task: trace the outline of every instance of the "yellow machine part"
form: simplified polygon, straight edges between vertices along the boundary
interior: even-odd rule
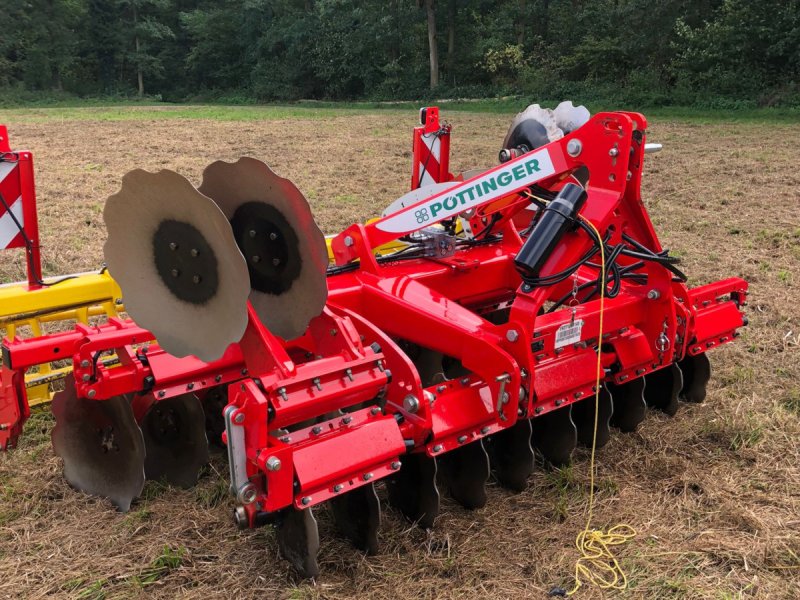
[[[113,317],[124,311],[121,289],[106,270],[99,272],[80,273],[49,287],[31,290],[27,283],[13,283],[0,286],[0,329],[5,329],[5,336],[12,340],[24,331],[26,337],[37,337],[46,333],[52,323],[52,331],[63,330],[65,320],[88,324],[90,317]],[[71,366],[57,367],[47,363],[39,365],[37,371],[27,373],[25,378],[29,404],[34,405],[50,402],[53,392],[52,384],[71,372]],[[385,254],[404,248],[405,244],[401,242],[393,242],[376,249],[377,253]],[[330,261],[333,261],[330,236],[326,241]],[[48,280],[52,282],[64,278],[58,277]]]

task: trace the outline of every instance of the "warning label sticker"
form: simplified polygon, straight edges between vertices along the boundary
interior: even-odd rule
[[[581,333],[584,322],[581,320],[575,320],[559,327],[556,332],[555,345],[556,349],[561,347],[579,342],[581,339]]]

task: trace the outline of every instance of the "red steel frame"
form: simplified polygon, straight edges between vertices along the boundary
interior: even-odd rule
[[[747,283],[735,277],[690,290],[656,262],[646,262],[639,272],[647,276],[647,284],[622,279],[620,294],[605,301],[604,329],[600,340],[598,299],[544,315],[541,309],[577,284],[596,280],[598,270],[586,264],[564,283],[536,289],[523,285],[512,261],[524,242],[517,224],[530,201],[523,193],[529,182],[496,198],[473,203],[466,215],[474,232],[493,222],[498,239],[456,251],[451,257],[377,262],[372,249],[435,222],[435,218],[407,231],[387,232],[384,226],[396,214],[366,225],[353,225],[333,240],[337,263],[359,262],[356,267],[328,277],[329,299],[326,309],[312,321],[305,336],[289,342],[274,337],[251,312],[246,334],[220,360],[206,364],[195,358],[174,359],[152,342],[152,335],[129,321],[111,319],[108,324],[30,340],[6,341],[0,384],[0,448],[15,443],[28,412],[21,378],[31,365],[71,357],[79,396],[100,400],[121,393],[139,392],[134,411],[141,415],[149,404],[174,395],[228,385],[228,435],[243,433],[247,483],[252,494],[240,497],[252,526],[260,515],[292,506],[302,509],[393,473],[400,467],[399,456],[410,451],[436,456],[508,427],[594,396],[596,349],[601,346],[606,382],[621,384],[733,340],[746,320],[740,309],[746,299]],[[647,121],[637,113],[602,113],[568,136],[534,152],[554,167],[537,184],[555,191],[579,169],[589,169],[588,199],[580,215],[611,236],[608,243],[619,244],[623,232],[656,253],[662,249],[639,195]],[[470,375],[424,387],[413,363],[400,347],[406,341],[460,360]],[[568,231],[541,270],[542,277],[572,265],[593,243],[582,230]],[[577,319],[584,321],[579,341],[558,348],[554,340],[558,328]],[[474,184],[480,176],[398,212],[407,215]],[[504,306],[510,307],[506,323],[491,323],[483,315]],[[488,173],[513,171],[532,157],[527,154]],[[105,365],[101,359],[104,352],[117,353],[119,365]]]

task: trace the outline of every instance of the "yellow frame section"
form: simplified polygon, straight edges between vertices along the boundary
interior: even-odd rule
[[[0,329],[6,329],[6,337],[12,340],[18,335],[18,328],[28,326],[34,338],[43,335],[46,324],[71,320],[87,324],[90,317],[100,316],[113,317],[124,311],[121,289],[107,271],[75,274],[71,278],[52,286],[31,290],[26,283],[13,283],[0,286]],[[67,376],[71,371],[71,366],[57,367],[46,363],[39,366],[38,371],[26,373],[25,378],[29,404],[32,406],[49,402],[52,397],[52,383]],[[406,244],[399,242],[393,242],[376,249],[376,253],[386,254],[404,248]],[[329,260],[333,261],[331,246],[332,236],[326,238]],[[48,282],[58,281],[62,277],[50,278]]]

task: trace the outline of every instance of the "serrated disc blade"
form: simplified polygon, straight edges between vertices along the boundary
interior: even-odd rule
[[[674,416],[679,406],[678,397],[683,385],[683,380],[681,371],[676,364],[672,364],[667,367],[650,373],[645,376],[646,383],[644,393],[645,400],[648,406],[659,409],[670,416]]]
[[[577,129],[586,123],[590,118],[590,112],[584,105],[574,106],[572,101],[562,101],[553,111],[553,115],[558,126],[565,134],[567,134]]]
[[[577,431],[571,416],[571,405],[547,413],[533,419],[533,429],[532,438],[534,446],[547,462],[557,467],[569,464],[577,442]]]
[[[537,104],[532,104],[514,117],[504,140],[502,148],[511,148],[524,144],[531,150],[547,144],[563,137],[563,131],[559,128],[551,110],[542,108]]]
[[[373,484],[371,483],[331,499],[330,504],[338,531],[356,547],[369,555],[374,555],[378,553],[378,532],[380,527],[381,517],[380,503]]]
[[[297,571],[301,577],[308,578],[318,577],[319,573],[317,559],[320,543],[317,523],[310,509],[300,510],[290,507],[285,510],[280,521],[277,525],[277,539],[280,553]]]
[[[244,157],[233,163],[218,161],[205,168],[200,191],[214,200],[229,220],[237,243],[247,262],[251,290],[249,297],[252,305],[261,320],[272,333],[286,339],[292,339],[304,334],[310,320],[321,313],[327,298],[326,270],[329,262],[325,239],[314,219],[306,199],[292,182],[275,174],[266,164],[253,158]]]
[[[108,232],[104,253],[109,270],[122,289],[126,310],[139,325],[153,332],[164,349],[175,356],[195,355],[208,362],[219,358],[230,344],[240,340],[247,324],[247,299],[249,292],[246,263],[236,244],[228,221],[214,202],[197,191],[188,180],[175,172],[164,170],[155,173],[135,169],[123,177],[121,190],[106,201],[104,218]]]
[[[614,408],[612,397],[608,390],[602,387],[597,401],[593,395],[572,405],[572,417],[577,429],[578,443],[586,447],[591,447],[593,442],[595,421],[595,414],[597,411],[597,425],[596,448],[600,448],[607,444],[610,439],[610,422]],[[599,410],[595,411],[597,406]]]
[[[440,507],[440,495],[436,484],[437,470],[437,460],[422,453],[401,455],[401,468],[396,474],[386,480],[390,505],[400,511],[404,516],[424,529],[432,528]]]
[[[485,446],[490,458],[491,467],[499,483],[504,487],[517,492],[523,492],[528,487],[528,479],[534,470],[535,462],[534,453],[531,444],[532,425],[529,419],[521,419],[512,426],[491,435],[485,442]]]
[[[705,353],[694,356],[686,356],[678,365],[683,375],[683,385],[679,398],[687,402],[701,403],[705,400],[707,385],[711,375],[711,367],[710,362]]]
[[[443,480],[446,484],[449,492],[453,499],[467,509],[476,509],[484,507],[487,500],[486,485],[490,472],[489,460],[481,439],[450,451],[443,455],[438,459]]]
[[[209,460],[208,444],[205,431],[205,417],[198,398],[192,393],[154,402],[142,420],[141,425],[146,450],[145,465],[145,473],[148,480],[163,480],[172,485],[189,488],[196,484],[199,471]]]
[[[136,422],[128,399],[122,395],[106,400],[92,400],[77,397],[72,377],[66,377],[65,389],[55,394],[51,406],[56,422],[51,434],[54,452],[64,460],[64,477],[74,489],[91,494],[106,497],[122,512],[128,512],[132,500],[140,495],[145,481],[144,465],[145,449],[142,433]]]
[[[608,383],[609,390],[613,399],[613,412],[610,424],[624,432],[633,432],[645,418],[647,405],[644,398],[645,384],[645,379],[641,377],[632,381],[617,385]]]

